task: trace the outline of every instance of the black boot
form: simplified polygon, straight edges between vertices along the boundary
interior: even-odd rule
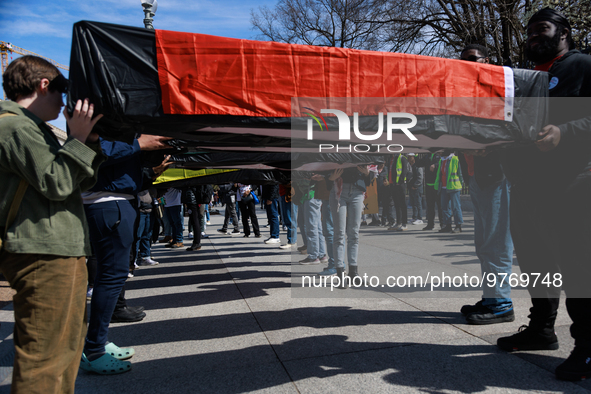
[[[347,275],[350,279],[351,283],[351,286],[356,287],[358,286],[353,286],[353,283],[358,284],[359,284],[360,281],[358,281],[354,282],[354,279],[358,277],[361,278],[359,274],[358,273],[358,267],[356,266],[351,266],[350,264],[349,269],[349,271]],[[363,283],[362,280],[361,283]]]
[[[452,233],[453,231],[451,225],[446,225],[446,226],[439,230],[438,232],[441,233]]]
[[[343,289],[347,289],[348,287],[348,281],[350,281],[350,279],[347,274],[345,274],[344,268],[341,268],[337,267],[336,270],[336,276],[339,278],[340,282],[338,287],[336,288]]]
[[[559,348],[558,340],[554,330],[554,326],[557,315],[557,311],[559,300],[558,298],[549,298],[545,299],[537,298],[532,298],[533,305],[530,309],[530,321],[529,326],[521,326],[518,333],[508,337],[502,337],[497,340],[497,346],[503,350],[507,351],[526,350],[555,350]]]

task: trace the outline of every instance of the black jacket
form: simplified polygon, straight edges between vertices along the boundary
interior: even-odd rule
[[[262,200],[266,201],[267,200],[273,200],[278,199],[280,198],[279,191],[279,185],[277,184],[270,184],[266,185],[262,185]]]
[[[219,186],[218,197],[219,195],[220,199],[224,204],[231,203],[231,197],[232,195],[236,196],[237,187],[236,187],[232,184],[225,184]]]
[[[427,154],[421,158],[416,160],[416,166],[423,167],[425,168],[424,173],[424,182],[428,185],[434,185],[436,179],[437,169],[440,159],[440,153],[434,153],[432,154]],[[431,172],[430,167],[431,165],[435,165],[435,171]]]
[[[538,191],[552,189],[562,189],[572,182],[578,174],[587,173],[591,168],[591,104],[589,99],[581,99],[591,97],[591,56],[583,54],[576,50],[571,50],[555,62],[549,70],[550,83],[549,92],[551,99],[549,103],[549,123],[559,127],[561,131],[561,139],[559,145],[554,149],[548,152],[540,152],[534,144],[530,144],[521,148],[508,149],[503,152],[502,159],[503,170],[511,183],[515,185],[525,184],[528,189]]]

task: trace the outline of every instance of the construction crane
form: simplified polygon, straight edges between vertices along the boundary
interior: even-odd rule
[[[14,53],[22,55],[31,55],[36,56],[42,58],[46,60],[58,68],[68,71],[69,69],[68,67],[48,58],[27,50],[19,47],[7,42],[0,41],[0,48],[1,68],[1,72],[3,75],[5,70],[8,65],[8,53]]]

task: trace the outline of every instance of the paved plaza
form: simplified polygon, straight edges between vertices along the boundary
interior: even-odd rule
[[[498,350],[495,345],[498,337],[513,334],[527,321],[529,302],[524,289],[514,290],[516,322],[484,326],[468,326],[459,312],[461,306],[479,300],[480,290],[455,291],[405,288],[369,287],[333,291],[329,288],[301,288],[302,276],[311,276],[322,270],[323,266],[303,266],[296,263],[305,256],[262,243],[270,231],[262,227],[263,238],[222,235],[216,231],[224,219],[219,215],[212,215],[207,231],[210,237],[202,241],[203,249],[197,252],[164,248],[163,244],[153,245],[153,258],[161,264],[139,269],[126,285],[128,304],[145,306],[147,316],[142,322],[111,324],[109,339],[118,345],[135,347],[131,372],[113,376],[102,376],[80,371],[76,385],[76,393],[232,393],[255,392],[280,393],[401,393],[546,392],[591,393],[591,381],[572,383],[555,380],[553,371],[574,348],[569,333],[569,318],[562,302],[556,328],[561,348],[556,351],[523,352],[511,354]],[[360,237],[359,272],[378,276],[382,281],[386,276],[444,272],[450,275],[480,275],[480,267],[474,252],[471,212],[465,212],[465,231],[459,234],[441,234],[421,231],[422,226],[409,225],[407,232],[393,233],[382,227],[362,227]],[[14,353],[12,339],[13,317],[10,305],[0,312],[0,363],[1,393],[9,393],[11,366]],[[260,224],[266,224],[265,212],[257,209]]]

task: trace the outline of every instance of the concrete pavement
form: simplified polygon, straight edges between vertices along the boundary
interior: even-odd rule
[[[262,243],[270,231],[262,227],[263,238],[221,235],[217,231],[224,217],[213,215],[202,250],[194,252],[154,245],[153,256],[160,265],[140,268],[126,286],[129,305],[145,305],[147,316],[141,323],[111,324],[109,338],[118,345],[135,347],[131,372],[113,376],[102,376],[80,371],[76,385],[76,393],[239,393],[246,392],[293,393],[348,392],[391,393],[554,392],[591,393],[591,381],[575,383],[557,381],[552,371],[572,351],[573,341],[568,332],[570,321],[562,303],[557,328],[561,348],[556,351],[508,353],[498,350],[495,345],[497,337],[514,334],[521,325],[527,323],[529,301],[524,289],[514,290],[516,322],[484,326],[468,326],[459,312],[461,306],[479,300],[480,290],[393,288],[377,286],[334,291],[329,288],[301,288],[301,276],[318,273],[323,266],[303,266],[296,263],[305,256]],[[359,272],[378,277],[382,285],[387,276],[423,275],[443,272],[455,276],[480,274],[480,267],[474,252],[471,213],[465,212],[464,232],[460,234],[441,234],[421,231],[422,226],[409,225],[405,233],[393,233],[382,227],[361,227]],[[0,312],[0,379],[5,378],[0,387],[0,393],[8,393],[10,382],[13,317],[9,306]],[[266,224],[265,212],[257,209],[260,224]]]

